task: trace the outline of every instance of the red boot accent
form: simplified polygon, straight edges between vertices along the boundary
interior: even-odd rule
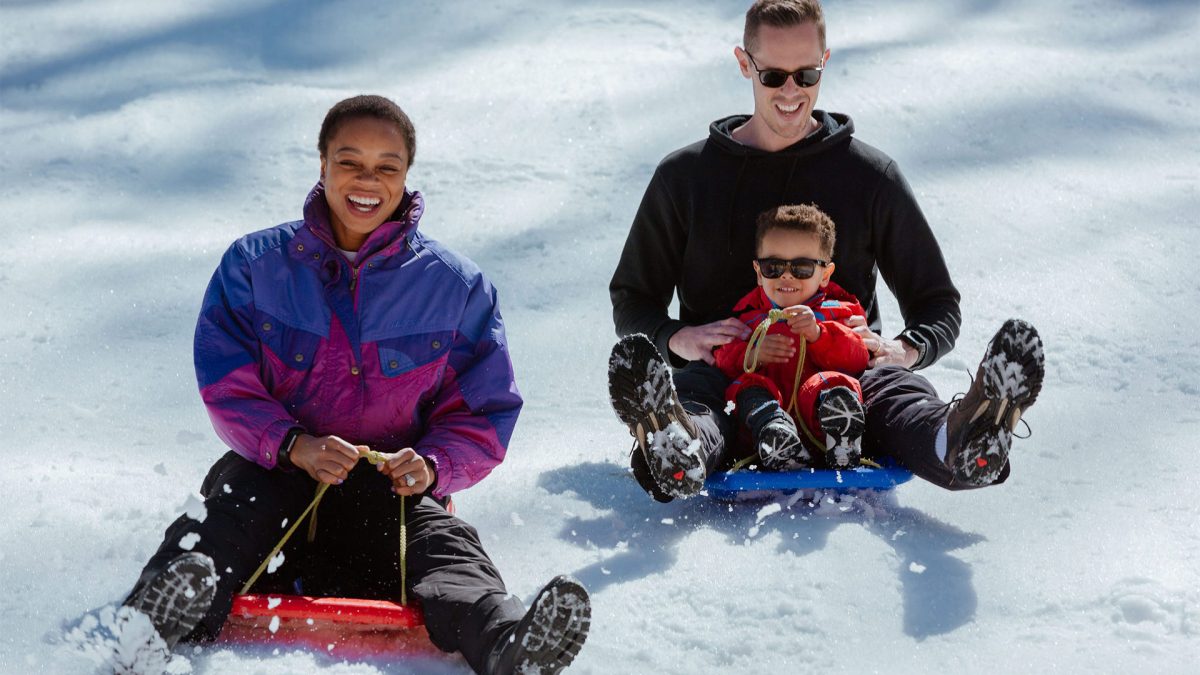
[[[680,481],[683,479],[685,471],[681,470],[676,473],[672,476],[675,480]]]
[[[987,460],[981,457],[976,459],[976,464],[980,467],[984,467],[988,464]]]

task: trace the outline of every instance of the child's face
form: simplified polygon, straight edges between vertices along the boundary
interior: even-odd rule
[[[782,307],[797,305],[805,302],[828,284],[834,269],[832,262],[825,266],[815,266],[813,275],[805,279],[797,279],[790,268],[779,277],[772,279],[764,276],[762,267],[757,260],[753,263],[757,276],[758,283],[773,302]],[[826,261],[830,260],[821,251],[819,238],[814,234],[776,228],[766,232],[758,249],[758,259],[772,258],[786,260],[802,258]]]

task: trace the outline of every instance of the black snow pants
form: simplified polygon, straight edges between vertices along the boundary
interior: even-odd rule
[[[891,457],[922,479],[946,489],[955,490],[974,488],[954,481],[950,470],[936,454],[935,445],[938,432],[947,419],[948,409],[928,379],[903,367],[886,366],[867,370],[859,379],[863,392],[867,426],[863,440],[864,455],[871,457]],[[706,466],[709,473],[728,469],[737,459],[737,419],[724,411],[727,404],[724,393],[730,382],[719,369],[697,360],[674,372],[673,377],[681,402],[690,415],[706,455]],[[1011,471],[1007,462],[994,484],[1004,483]],[[658,493],[654,485],[642,485],[653,494]]]
[[[313,499],[318,484],[302,471],[267,470],[230,451],[211,468],[201,487],[206,512],[202,521],[183,515],[167,528],[162,544],[145,567],[131,595],[163,569],[171,559],[188,549],[206,554],[213,558],[219,578],[212,608],[189,639],[202,641],[217,636],[230,610],[234,596]],[[296,531],[283,551],[285,559],[279,568],[260,577],[251,591],[399,600],[401,585],[399,541],[401,499],[390,491],[391,481],[366,462],[360,462],[341,485],[330,487],[318,507],[316,537],[309,543],[307,522]],[[430,638],[442,651],[460,652],[478,673],[502,630],[520,620],[524,612],[521,601],[507,594],[501,575],[483,549],[476,530],[429,497],[406,497],[407,591],[421,604]]]

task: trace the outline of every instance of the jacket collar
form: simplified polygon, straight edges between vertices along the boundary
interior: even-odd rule
[[[403,251],[406,241],[416,232],[424,207],[423,197],[420,192],[407,189],[400,205],[391,217],[370,234],[358,252],[357,261],[382,252],[388,255],[394,255]],[[319,240],[332,249],[336,248],[336,240],[333,234],[330,221],[329,208],[323,183],[318,182],[310,192],[305,201],[303,210],[305,227],[311,231]]]
[[[753,290],[741,299],[735,306],[733,310],[735,314],[753,310],[767,311],[778,307],[766,294],[761,286],[756,286]],[[841,289],[831,282],[826,289],[820,289],[811,297],[799,304],[815,307],[825,300],[830,289]]]

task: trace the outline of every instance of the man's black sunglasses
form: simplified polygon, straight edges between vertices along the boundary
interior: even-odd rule
[[[760,258],[756,260],[763,278],[774,279],[781,277],[785,271],[790,272],[796,279],[808,279],[814,275],[817,266],[824,267],[830,265],[829,261],[806,258],[799,258],[788,260],[776,258]]]
[[[779,69],[759,69],[752,55],[745,52],[752,66],[757,73],[760,83],[769,88],[779,88],[785,85],[788,78],[792,77],[797,85],[802,88],[808,88],[817,84],[820,80],[823,69],[823,65],[817,67],[805,68],[790,72]]]

